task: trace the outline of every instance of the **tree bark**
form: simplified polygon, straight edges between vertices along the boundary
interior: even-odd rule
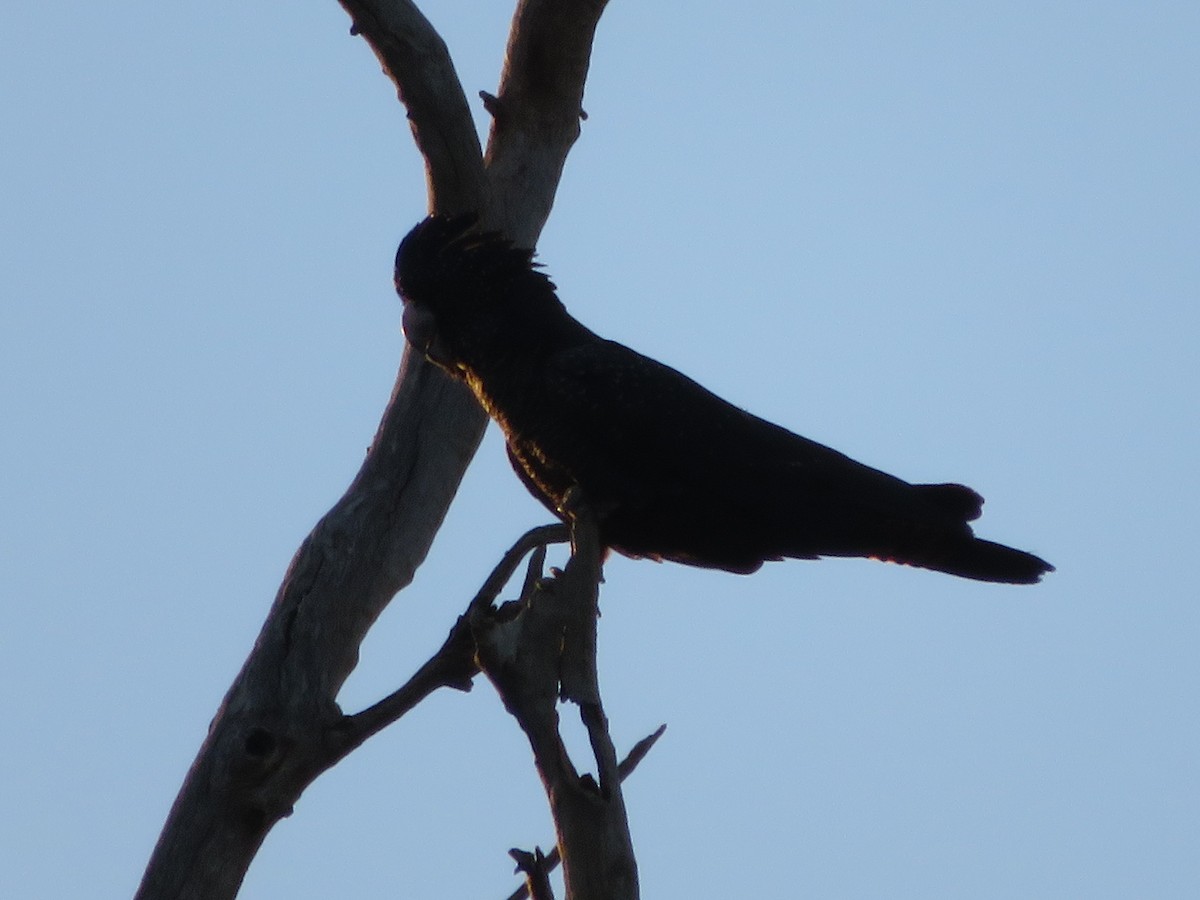
[[[297,551],[251,653],[225,697],[168,816],[136,897],[140,900],[221,900],[234,897],[269,828],[289,813],[304,788],[366,736],[357,718],[344,716],[335,699],[357,661],[360,641],[394,595],[409,583],[426,554],[482,436],[487,419],[467,390],[406,349],[394,390],[364,464],[344,496],[318,523]],[[425,162],[430,212],[478,211],[485,227],[500,230],[521,245],[533,246],[548,216],[568,151],[577,137],[592,36],[605,3],[574,0],[529,0],[518,5],[498,95],[489,106],[495,117],[485,157],[445,44],[412,2],[405,0],[339,0],[397,87]],[[463,674],[452,665],[425,673],[425,693],[441,684],[461,685]]]

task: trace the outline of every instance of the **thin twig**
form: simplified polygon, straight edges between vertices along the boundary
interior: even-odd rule
[[[620,780],[624,781],[637,767],[665,732],[667,727],[664,723],[650,735],[638,741],[619,765]]]
[[[344,745],[344,752],[348,753],[367,739],[398,720],[438,688],[447,687],[469,692],[474,676],[480,671],[474,660],[474,647],[467,616],[460,616],[443,645],[402,687],[378,702],[354,715],[346,717],[331,730]]]
[[[491,606],[505,585],[511,578],[522,558],[532,550],[543,549],[543,555],[539,558],[544,560],[544,549],[548,544],[563,543],[569,541],[569,532],[566,526],[560,523],[555,523],[530,529],[508,550],[486,580],[469,606],[469,613],[477,613]]]

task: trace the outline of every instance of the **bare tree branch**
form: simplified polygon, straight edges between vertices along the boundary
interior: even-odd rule
[[[234,897],[268,829],[291,811],[302,790],[347,746],[346,721],[336,702],[338,691],[356,664],[362,638],[395,593],[409,583],[424,558],[483,433],[486,418],[468,392],[413,353],[405,351],[392,397],[362,468],[342,499],[323,517],[297,551],[253,649],[221,705],[167,819],[137,895],[140,900],[222,900]],[[577,115],[591,44],[578,36],[593,33],[602,5],[575,2],[522,4],[515,18],[527,37],[514,37],[510,47],[527,48],[507,64],[499,91],[511,119],[489,143],[501,165],[483,161],[465,97],[443,41],[411,2],[404,0],[340,0],[398,88],[425,163],[431,211],[479,210],[486,224],[532,246],[548,214],[567,153],[579,133],[560,126]],[[558,102],[522,85],[558,83]],[[391,712],[412,700],[394,697]],[[449,676],[439,672],[420,689]]]
[[[594,33],[607,0],[520,0],[513,20],[499,92],[488,108],[494,117],[484,162],[494,183],[507,186],[493,195],[495,213],[509,227],[505,233],[520,245],[533,247],[539,232],[520,231],[516,223],[545,223],[552,206],[556,189],[547,189],[547,183],[558,186],[569,149],[579,136],[583,94]]]
[[[620,778],[623,782],[637,767],[665,732],[666,728],[665,724],[659,727],[655,732],[637,742],[626,757],[620,764],[619,769]],[[557,844],[544,858],[544,868],[547,875],[562,861]],[[530,887],[528,883],[511,893],[506,900],[525,900],[531,896]]]
[[[540,848],[536,848],[532,853],[514,848],[508,852],[517,864],[517,871],[526,875],[526,883],[522,889],[521,897],[529,897],[533,900],[554,900],[554,895],[548,876],[556,863],[550,861],[552,855],[557,859],[556,853],[549,856],[543,854]]]
[[[377,0],[338,0],[353,19],[353,32],[364,36],[382,64],[383,70],[397,85],[400,100],[406,107],[415,142],[424,159],[431,212],[456,214],[481,211],[487,204],[488,178],[484,170],[481,148],[467,101],[444,42],[413,2],[381,2]]]
[[[559,576],[535,582],[516,616],[506,619],[481,616],[476,630],[477,660],[529,740],[555,821],[558,848],[563,861],[567,900],[636,900],[638,894],[637,870],[620,783],[621,777],[600,699],[596,669],[595,636],[602,553],[596,523],[587,509],[572,510],[573,555]],[[557,703],[560,695],[577,703],[588,731],[599,774],[599,784],[578,772],[560,736]]]

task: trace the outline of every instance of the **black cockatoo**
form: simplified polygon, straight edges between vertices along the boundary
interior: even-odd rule
[[[429,217],[403,239],[396,256],[395,283],[404,304],[403,325],[408,342],[451,375],[465,382],[504,433],[512,466],[532,494],[560,518],[565,495],[574,485],[597,516],[602,543],[622,554],[744,573],[781,558],[862,557],[890,561],[992,582],[1033,583],[1053,567],[1037,556],[975,537],[968,523],[981,515],[982,497],[960,484],[909,484],[735,407],[681,373],[620,344],[599,337],[567,313],[550,280],[533,261],[533,254],[496,234],[472,232],[474,217]]]

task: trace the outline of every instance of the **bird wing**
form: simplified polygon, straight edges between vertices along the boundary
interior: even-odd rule
[[[777,427],[734,406],[676,370],[612,341],[596,341],[557,352],[545,368],[547,391],[556,420],[580,440],[580,456],[584,447],[592,449],[587,468],[610,467],[654,481],[659,488],[682,488],[699,483],[710,489],[713,476],[736,477],[742,470],[759,468],[786,449],[770,432]]]
[[[548,458],[568,461],[572,479],[599,508],[618,507],[611,517],[615,544],[634,555],[647,555],[750,572],[765,560],[844,552],[864,544],[863,526],[874,527],[897,515],[896,503],[906,504],[911,489],[903,482],[736,407],[674,369],[613,342],[599,341],[557,352],[546,365],[547,402],[557,429],[543,444]]]
[[[628,465],[677,484],[699,478],[707,489],[714,487],[708,480],[718,475],[739,489],[744,479],[814,475],[847,467],[875,472],[830,448],[800,436],[731,404],[676,370],[613,341],[596,341],[554,353],[545,369],[548,397],[556,418],[610,464]]]

